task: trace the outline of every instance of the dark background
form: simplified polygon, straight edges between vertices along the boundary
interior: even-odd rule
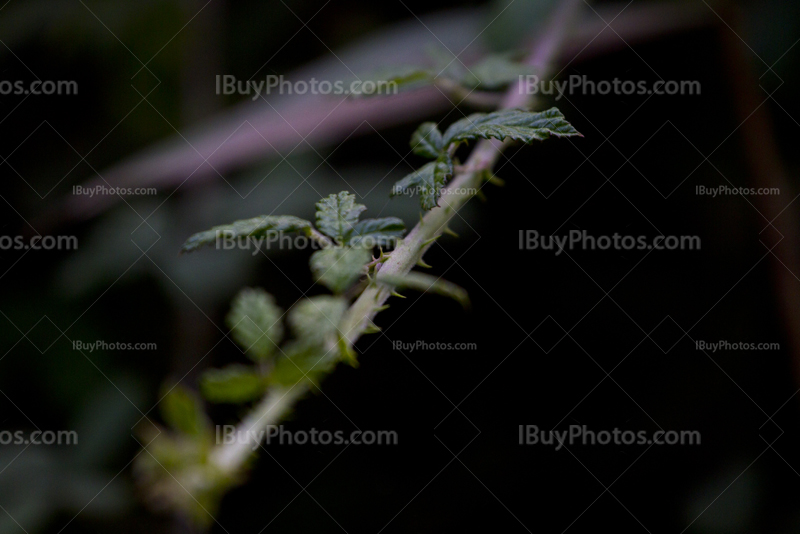
[[[778,1],[709,6],[706,24],[570,64],[560,75],[580,74],[596,80],[699,80],[701,96],[572,96],[555,103],[585,137],[513,149],[501,158],[497,172],[506,187],[486,186],[487,203],[472,199],[456,229],[461,238],[443,237],[425,258],[435,272],[470,291],[471,312],[439,297],[411,295],[378,317],[384,332],[359,341],[360,368],[341,367],[325,382],[323,392],[301,401],[287,426],[294,429],[397,430],[399,446],[271,446],[261,455],[247,483],[226,495],[212,532],[430,532],[484,530],[510,532],[590,532],[603,527],[625,532],[795,532],[800,529],[797,372],[788,334],[798,311],[783,315],[775,278],[785,268],[768,251],[778,240],[755,197],[695,195],[696,185],[759,187],[747,165],[748,152],[762,149],[744,143],[747,114],[736,113],[736,97],[752,91],[771,125],[788,182],[776,201],[783,209],[796,197],[798,109],[798,6]],[[244,203],[219,179],[159,191],[158,197],[134,198],[87,219],[54,215],[71,189],[130,155],[232,106],[240,99],[213,95],[214,75],[231,73],[246,80],[270,58],[262,73],[286,74],[316,58],[336,61],[333,52],[390,26],[454,9],[474,10],[488,24],[506,3],[458,2],[267,2],[214,0],[174,38],[203,2],[10,1],[0,12],[0,78],[78,80],[79,96],[0,97],[3,235],[42,233],[79,236],[78,251],[0,251],[0,383],[3,429],[78,429],[77,447],[0,448],[0,520],[3,532],[182,532],[185,524],[144,506],[129,465],[140,449],[132,429],[144,414],[157,423],[160,386],[180,380],[192,387],[203,368],[243,360],[222,325],[230,300],[241,286],[261,285],[286,309],[312,285],[305,251],[262,256],[212,250],[178,258],[178,246],[188,235],[214,224],[270,211],[307,175],[284,212],[308,218],[318,197],[347,188],[338,175],[367,192],[403,155],[416,124],[404,123],[333,146],[242,167],[224,178],[247,189],[275,169]],[[549,234],[584,228],[591,234],[699,235],[702,251],[552,252],[518,250],[520,229]],[[519,424],[566,430],[572,423],[598,430],[699,430],[703,441],[699,446],[571,446],[568,450],[518,444]],[[414,199],[388,200],[388,179],[363,199],[370,216],[399,214],[412,226],[417,217]],[[69,341],[157,342],[157,351],[79,353]],[[475,351],[397,351],[391,341],[477,343]],[[780,351],[699,351],[699,340],[781,344]],[[489,47],[510,32],[515,19],[505,14],[481,38]],[[163,201],[150,222],[163,239],[154,239],[131,209],[150,213]],[[729,62],[753,73],[748,88],[732,81]],[[237,412],[215,408],[210,412],[220,424],[236,421]],[[162,81],[159,85],[138,67],[158,52],[148,67]],[[722,44],[726,38],[740,47],[741,62]],[[448,124],[461,113],[430,117]],[[616,14],[625,5],[596,3]]]

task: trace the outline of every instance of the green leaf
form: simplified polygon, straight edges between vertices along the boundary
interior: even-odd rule
[[[320,250],[313,253],[310,259],[310,267],[316,281],[324,285],[337,294],[342,293],[351,287],[363,274],[363,267],[370,261],[371,257],[369,249],[361,247],[350,248],[346,247],[333,247],[326,249]]]
[[[311,222],[292,216],[261,216],[249,219],[237,221],[231,224],[213,227],[212,229],[192,235],[184,244],[181,250],[182,253],[194,251],[204,246],[216,244],[219,239],[237,239],[247,237],[270,237],[282,232],[298,231],[303,230],[309,233]]]
[[[469,67],[468,71],[461,82],[465,86],[471,88],[478,88],[482,90],[494,90],[502,88],[514,83],[518,82],[520,76],[529,75],[533,73],[533,69],[529,66],[512,60],[505,56],[499,55],[494,55],[486,58],[482,61]]]
[[[427,293],[433,293],[452,298],[459,302],[465,308],[469,308],[469,298],[466,290],[457,285],[438,277],[414,271],[404,276],[390,275],[378,275],[378,281],[382,283],[398,289],[407,288]]]
[[[160,404],[160,408],[163,419],[171,428],[182,433],[196,436],[210,429],[210,423],[206,416],[200,401],[194,393],[187,388],[178,384],[166,393]]]
[[[438,202],[441,196],[441,191],[447,180],[453,174],[453,163],[446,152],[439,155],[437,160],[429,163],[399,181],[393,186],[391,196],[396,196],[402,194],[419,195],[421,207],[425,210],[429,210],[439,206]]]
[[[396,217],[388,217],[379,219],[366,219],[355,224],[345,236],[345,243],[351,246],[364,245],[368,247],[393,245],[397,239],[401,238],[405,231],[405,226],[402,220]]]
[[[582,136],[568,121],[556,107],[543,112],[532,112],[520,110],[503,110],[491,113],[475,113],[452,124],[444,134],[444,145],[481,138],[485,139],[494,138],[501,140],[509,138],[515,141],[530,143],[535,140],[544,140],[552,136],[559,137]]]
[[[278,359],[275,367],[268,377],[270,383],[286,387],[290,387],[302,381],[309,381],[317,386],[322,378],[333,370],[338,360],[338,350],[334,348],[326,349],[321,346],[302,342],[293,342],[286,345],[284,356]]]
[[[425,122],[419,126],[412,136],[410,145],[414,153],[423,157],[430,158],[437,158],[439,154],[445,147],[443,143],[443,137],[441,132],[438,128],[436,123],[430,122]]]
[[[261,361],[268,358],[272,354],[283,337],[283,326],[281,320],[283,313],[280,307],[276,305],[272,296],[261,289],[244,288],[233,300],[231,310],[226,318],[226,324],[231,329],[234,340],[245,350],[248,357],[255,361]]]
[[[356,204],[354,195],[345,191],[343,191],[338,194],[332,194],[321,200],[316,204],[317,209],[316,216],[317,227],[325,234],[341,243],[346,235],[358,221],[360,215],[366,208],[363,204]]]
[[[220,369],[210,369],[203,374],[200,383],[201,392],[204,398],[210,402],[217,403],[232,403],[237,404],[247,402],[259,398],[264,392],[267,385],[265,379],[255,371],[253,367],[238,365],[233,365]]]
[[[297,339],[310,344],[322,344],[334,340],[340,336],[339,325],[347,307],[347,301],[343,298],[326,295],[321,295],[302,300],[295,304],[289,313],[289,323]]]

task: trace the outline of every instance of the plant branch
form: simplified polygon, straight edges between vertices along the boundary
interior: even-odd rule
[[[235,474],[241,466],[258,446],[262,433],[268,426],[273,425],[281,421],[291,409],[295,402],[309,390],[306,385],[298,384],[291,388],[273,388],[262,400],[237,426],[237,438],[232,443],[216,447],[211,454],[209,461],[225,474]],[[244,435],[244,439],[239,438]]]
[[[404,276],[419,262],[434,240],[441,235],[456,213],[472,196],[468,191],[480,189],[483,171],[493,168],[500,154],[511,143],[494,140],[483,140],[477,144],[464,166],[468,171],[456,175],[450,184],[449,191],[444,191],[440,199],[441,207],[430,211],[412,230],[383,265],[376,278],[379,283],[384,276]],[[561,47],[582,0],[566,0],[559,5],[545,33],[536,43],[526,63],[542,73],[546,73]],[[350,346],[354,344],[391,294],[389,287],[377,285],[366,289],[349,310],[342,330]],[[500,108],[523,108],[531,105],[533,98],[525,91],[524,84],[521,80],[517,86],[508,91]]]
[[[445,231],[449,222],[473,195],[466,192],[480,189],[485,171],[493,168],[499,156],[512,143],[493,140],[483,140],[476,145],[464,166],[468,171],[456,174],[449,185],[448,191],[443,191],[439,207],[429,211],[394,250],[376,275],[376,283],[367,287],[346,312],[341,329],[348,350],[362,336],[393,291],[386,285],[380,284],[381,279],[406,276],[420,261],[435,239]],[[248,458],[258,442],[259,431],[283,418],[297,399],[308,391],[308,386],[300,384],[288,389],[273,389],[236,428],[248,438],[233,444],[217,446],[209,460],[224,473],[234,474]],[[563,0],[556,9],[545,32],[535,43],[526,63],[534,68],[543,76],[549,71],[564,43],[571,25],[583,0]],[[527,108],[534,102],[521,82],[507,92],[502,101],[500,108]]]

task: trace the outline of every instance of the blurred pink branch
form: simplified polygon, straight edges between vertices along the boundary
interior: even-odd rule
[[[86,187],[101,185],[123,188],[154,187],[164,190],[196,185],[267,158],[300,153],[312,147],[325,149],[349,137],[423,119],[452,106],[453,102],[438,89],[431,87],[393,96],[359,100],[317,95],[293,95],[291,100],[278,98],[242,104],[198,129],[178,136],[132,156],[87,182]],[[709,11],[694,5],[657,3],[637,6],[610,5],[588,14],[568,37],[558,61],[563,64],[587,59],[643,41],[705,25],[710,21]],[[87,219],[101,213],[120,200],[118,196],[101,195],[93,197],[73,196],[63,203],[56,218]],[[402,47],[385,60],[400,64],[418,63],[423,60],[419,50]],[[459,59],[469,61],[483,53],[476,40]],[[611,30],[602,19],[613,21]],[[457,20],[456,28],[462,28],[465,22]],[[316,74],[306,67],[302,74]],[[396,40],[397,36],[387,31],[388,37]],[[286,79],[304,79],[294,74]],[[477,18],[477,13],[467,13],[473,19]]]

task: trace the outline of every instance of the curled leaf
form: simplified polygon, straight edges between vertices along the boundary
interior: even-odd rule
[[[438,157],[440,152],[445,148],[442,134],[435,123],[431,122],[425,122],[419,126],[412,136],[410,144],[413,152],[420,156],[433,159]]]
[[[453,168],[448,155],[444,153],[445,160],[438,159],[425,165],[399,181],[393,186],[391,196],[396,196],[402,194],[419,195],[421,207],[425,210],[429,210],[439,206],[438,202],[441,196],[441,191],[445,184],[448,176],[452,174]]]

